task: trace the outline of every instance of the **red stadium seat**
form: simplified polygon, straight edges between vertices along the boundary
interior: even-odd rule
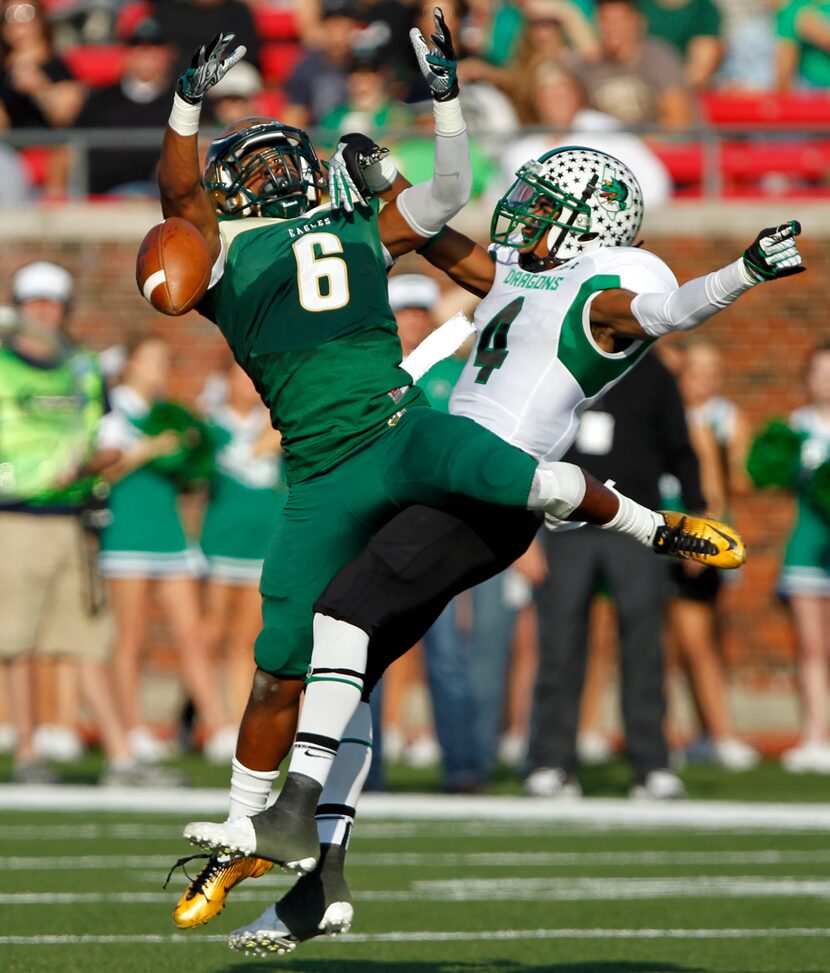
[[[260,60],[262,73],[267,84],[283,84],[290,75],[294,67],[304,54],[304,48],[297,42],[271,42],[263,45],[260,54]]]
[[[40,188],[45,185],[51,151],[50,147],[38,146],[30,146],[20,150],[19,155],[24,165],[29,181],[33,187]]]
[[[809,92],[757,93],[708,92],[702,95],[701,103],[705,118],[715,127],[763,127],[778,126],[790,128],[794,126],[830,128],[830,93],[819,91]]]
[[[266,2],[262,2],[253,7],[253,12],[257,33],[263,41],[296,40],[298,36],[295,14],[293,9],[289,9]]]
[[[802,183],[822,182],[830,166],[830,142],[813,140],[798,142],[729,142],[724,145],[721,160],[722,171],[725,181],[735,184],[758,185],[760,178],[778,175]]]
[[[830,168],[830,142],[818,139],[793,141],[759,140],[726,140],[721,146],[718,159],[724,192],[730,194],[781,192],[792,192],[809,186],[811,194],[823,181]],[[668,169],[675,187],[684,192],[695,192],[702,188],[705,170],[705,151],[700,143],[656,146],[655,151]]]
[[[69,49],[63,52],[62,56],[73,76],[91,87],[104,87],[115,83],[122,77],[125,52],[122,45],[81,45]]]
[[[122,39],[129,37],[140,22],[153,14],[153,5],[145,0],[130,0],[118,10],[115,26],[115,38]]]
[[[270,89],[262,92],[253,98],[254,110],[254,114],[278,119],[280,118],[287,103],[287,99],[282,91],[278,89]]]

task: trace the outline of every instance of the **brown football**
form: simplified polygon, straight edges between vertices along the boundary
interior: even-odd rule
[[[136,278],[140,293],[159,311],[168,315],[181,315],[192,309],[203,297],[208,287],[212,266],[208,246],[202,234],[189,222],[181,218],[171,217],[153,227],[144,238],[138,252],[136,267]]]

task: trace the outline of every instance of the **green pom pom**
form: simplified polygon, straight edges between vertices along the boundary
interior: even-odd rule
[[[180,448],[172,454],[155,458],[149,463],[149,467],[184,484],[208,478],[214,470],[215,444],[207,425],[191,411],[178,403],[161,401],[154,404],[149,413],[140,424],[142,431],[151,437],[171,430],[179,436]]]
[[[830,523],[830,461],[827,461],[816,469],[809,482],[806,489],[807,495],[810,501],[822,517]]]
[[[787,489],[794,489],[798,482],[801,442],[801,438],[784,420],[774,419],[767,426],[752,442],[747,461],[747,470],[756,488],[779,487]]]

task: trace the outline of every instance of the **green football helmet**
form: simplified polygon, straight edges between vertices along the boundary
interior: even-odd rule
[[[229,126],[211,144],[207,157],[203,180],[218,215],[229,217],[262,217],[290,219],[300,216],[320,203],[325,184],[322,167],[306,132],[265,117],[251,117]]]
[[[603,247],[630,246],[640,229],[643,212],[642,192],[634,173],[621,161],[600,151],[578,146],[568,146],[548,152],[524,164],[516,173],[517,179],[496,206],[491,223],[492,242],[520,249],[533,246],[546,234],[549,254],[562,262]]]

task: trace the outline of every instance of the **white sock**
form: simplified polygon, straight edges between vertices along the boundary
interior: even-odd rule
[[[241,816],[250,816],[264,810],[271,792],[272,784],[279,774],[279,770],[268,772],[255,771],[245,767],[235,756],[232,761],[232,770],[230,791],[229,818]]]
[[[621,494],[614,488],[606,484],[617,496],[619,500],[619,509],[611,521],[601,526],[601,528],[622,533],[632,537],[645,546],[652,547],[657,529],[665,524],[664,518],[658,513],[635,502],[629,498]]]
[[[303,774],[325,785],[342,737],[361,700],[367,657],[369,637],[364,631],[348,623],[315,613],[313,625],[314,647],[303,705],[288,772]]]
[[[356,806],[370,768],[372,752],[372,724],[369,703],[361,702],[346,729],[330,774],[319,800],[316,817],[320,844],[335,844],[347,849],[353,831]]]

